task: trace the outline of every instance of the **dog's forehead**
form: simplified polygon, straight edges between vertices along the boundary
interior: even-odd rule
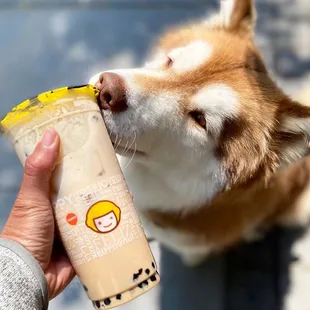
[[[174,70],[178,73],[182,73],[193,70],[197,69],[206,63],[210,60],[212,56],[213,50],[212,44],[206,41],[200,40],[195,40],[197,41],[192,41],[185,45],[171,49],[168,53],[168,57],[173,60],[174,64]]]
[[[215,29],[199,24],[201,25],[192,25],[177,29],[173,29],[161,37],[155,48],[155,57],[175,57],[177,61],[180,57],[180,62],[183,62],[183,67],[194,61],[195,66],[198,62],[200,66],[211,64],[215,71],[221,70],[221,64],[226,68],[231,67],[246,67],[249,60],[248,53],[256,49],[249,37],[245,38],[231,33],[224,30]]]

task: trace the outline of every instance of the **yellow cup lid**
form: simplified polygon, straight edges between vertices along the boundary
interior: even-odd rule
[[[13,126],[19,121],[27,117],[39,107],[41,108],[49,104],[73,94],[90,96],[97,100],[99,94],[99,90],[93,85],[85,84],[87,85],[73,86],[68,86],[48,91],[40,94],[35,97],[26,100],[21,103],[15,107],[1,120],[0,125],[0,131],[3,132],[5,128],[8,128]]]

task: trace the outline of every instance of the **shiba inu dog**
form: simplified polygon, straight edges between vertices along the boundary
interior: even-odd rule
[[[109,131],[130,189],[133,193],[143,223],[148,232],[162,244],[180,255],[186,265],[193,266],[199,264],[211,253],[222,250],[244,240],[252,240],[273,225],[306,225],[310,217],[310,202],[307,206],[308,190],[310,175],[310,160],[305,156],[309,153],[310,109],[288,97],[271,78],[255,43],[254,33],[256,18],[255,6],[252,0],[227,0],[221,2],[221,8],[217,15],[171,29],[162,36],[145,66],[141,68],[100,72],[91,78],[90,83],[95,85],[101,90],[100,97],[105,122]]]

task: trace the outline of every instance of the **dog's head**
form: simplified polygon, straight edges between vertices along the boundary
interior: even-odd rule
[[[159,41],[146,65],[142,68],[110,71],[98,74],[91,79],[90,83],[95,84],[101,89],[101,99],[105,121],[120,154],[132,156],[135,143],[137,151],[133,159],[150,165],[164,165],[170,174],[169,167],[177,167],[186,170],[189,174],[193,171],[207,177],[217,176],[223,186],[243,183],[260,173],[266,174],[272,171],[283,161],[291,161],[306,153],[304,135],[309,127],[308,111],[289,99],[275,84],[269,76],[263,61],[253,39],[256,15],[252,0],[227,0],[222,3],[220,13],[208,19],[172,29],[164,34]]]

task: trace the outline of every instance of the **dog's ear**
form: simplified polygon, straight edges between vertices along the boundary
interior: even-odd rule
[[[221,3],[220,11],[218,15],[211,19],[211,23],[213,26],[228,30],[228,31],[239,32],[243,34],[248,33],[252,34],[253,33],[256,21],[256,11],[254,1],[256,0],[221,0],[220,5]]]
[[[297,160],[300,156],[304,156],[309,154],[310,148],[310,106],[303,105],[296,101],[286,98],[279,104],[278,117],[278,134],[279,138],[277,142],[278,146],[281,148],[280,152],[281,156],[284,161],[289,162]]]

